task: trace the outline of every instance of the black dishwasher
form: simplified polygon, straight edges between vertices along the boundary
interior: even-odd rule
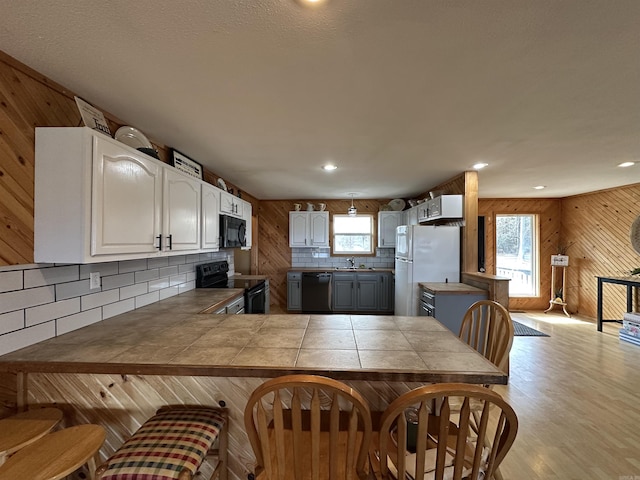
[[[332,273],[304,272],[302,274],[302,313],[331,313],[331,291]]]

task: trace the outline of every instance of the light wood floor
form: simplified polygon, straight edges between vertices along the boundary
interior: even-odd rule
[[[517,438],[501,467],[505,479],[588,480],[640,480],[640,347],[618,340],[618,324],[605,324],[603,333],[597,332],[595,324],[553,313],[529,312],[525,315],[512,313],[514,319],[549,334],[551,337],[515,337],[510,359],[511,369],[509,385],[495,387],[511,404],[517,412],[520,424]]]

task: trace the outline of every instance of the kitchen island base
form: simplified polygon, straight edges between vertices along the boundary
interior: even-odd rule
[[[246,480],[249,473],[253,473],[254,456],[244,429],[243,416],[246,403],[252,391],[268,378],[134,375],[49,373],[33,373],[28,376],[28,402],[31,407],[54,405],[64,411],[66,421],[71,424],[91,423],[102,425],[106,430],[106,439],[100,452],[101,460],[109,457],[159,408],[165,405],[186,404],[216,405],[223,400],[229,412],[228,450],[229,470],[229,480]],[[383,411],[389,403],[399,395],[424,384],[416,382],[386,382],[344,381],[349,385],[361,392],[370,404],[372,411]],[[216,462],[206,458],[200,469],[204,479],[212,474]],[[75,480],[83,480],[85,472],[79,471],[69,477]]]

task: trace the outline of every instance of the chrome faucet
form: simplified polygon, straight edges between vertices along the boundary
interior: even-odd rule
[[[355,258],[353,257],[351,257],[347,259],[347,260],[349,264],[350,268],[355,268]]]

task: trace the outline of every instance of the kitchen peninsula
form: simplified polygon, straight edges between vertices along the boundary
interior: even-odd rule
[[[73,423],[99,423],[108,430],[102,456],[109,455],[160,405],[178,403],[226,404],[230,411],[230,478],[244,479],[252,468],[253,456],[242,427],[242,413],[249,394],[267,378],[293,373],[311,373],[329,376],[346,382],[363,393],[374,411],[381,411],[398,395],[423,383],[459,381],[474,383],[505,384],[507,376],[462,342],[433,318],[355,315],[212,315],[199,313],[214,303],[227,301],[239,293],[230,288],[222,291],[196,289],[0,357],[0,372],[16,373],[19,403],[58,405]]]

